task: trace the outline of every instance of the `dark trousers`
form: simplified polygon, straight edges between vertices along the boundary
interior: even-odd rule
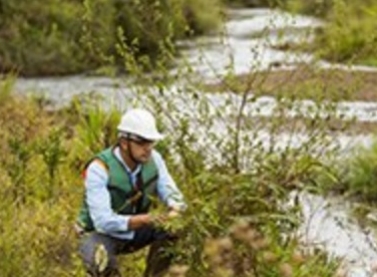
[[[177,238],[162,230],[151,228],[143,228],[136,231],[133,240],[125,240],[116,238],[103,234],[95,232],[86,233],[82,236],[80,244],[80,254],[89,276],[96,277],[121,277],[117,264],[116,256],[122,254],[126,254],[134,252],[149,245],[151,245],[147,260],[147,266],[143,277],[157,277],[162,276],[167,270],[170,265],[172,256],[167,249]]]

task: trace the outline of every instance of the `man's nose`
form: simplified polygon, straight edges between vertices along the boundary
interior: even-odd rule
[[[143,146],[145,149],[150,150],[153,148],[154,144],[152,143],[145,143]]]

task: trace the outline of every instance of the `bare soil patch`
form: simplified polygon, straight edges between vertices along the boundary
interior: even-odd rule
[[[377,123],[371,122],[359,122],[351,120],[346,121],[338,119],[318,119],[313,120],[309,118],[304,118],[300,117],[290,118],[253,117],[246,120],[246,124],[257,129],[267,129],[276,133],[288,132],[289,133],[306,133],[311,130],[320,130],[320,129],[330,135],[344,134],[352,136],[358,135],[377,134]]]
[[[303,65],[293,70],[273,70],[229,77],[224,79],[217,84],[204,86],[207,91],[214,91],[218,92],[231,91],[237,93],[251,92],[257,96],[267,95],[270,96],[291,98],[298,99],[304,99],[342,101],[377,101],[377,72],[361,71],[355,71],[340,69],[315,69],[311,67]]]

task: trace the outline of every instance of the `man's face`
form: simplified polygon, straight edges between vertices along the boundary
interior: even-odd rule
[[[130,135],[126,140],[128,141],[127,146],[129,154],[133,153],[132,154],[134,159],[140,163],[144,163],[148,162],[151,156],[152,150],[156,142],[148,140],[134,135]]]

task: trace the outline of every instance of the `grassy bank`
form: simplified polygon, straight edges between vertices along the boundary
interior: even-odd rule
[[[365,208],[369,206],[370,207],[376,208],[377,192],[375,184],[377,176],[376,166],[377,144],[375,143],[370,147],[360,147],[354,150],[353,154],[349,157],[345,157],[340,163],[330,169],[329,174],[324,175],[320,174],[316,177],[316,183],[327,192],[342,194],[355,202],[364,205]]]
[[[116,67],[125,72],[130,61],[125,61],[127,55],[138,56],[138,63],[144,63],[148,66],[170,61],[160,61],[158,56],[163,52],[175,53],[172,44],[176,39],[216,30],[221,20],[220,14],[221,4],[219,0],[212,0],[203,5],[201,1],[191,1],[181,0],[172,2],[163,0],[139,1],[68,1],[62,2],[51,0],[42,3],[36,0],[28,1],[3,1],[0,5],[0,72],[15,72],[25,76],[60,75],[78,73],[104,68]]]
[[[305,147],[278,152],[266,151],[257,145],[248,150],[249,154],[244,156],[233,139],[224,144],[224,137],[207,132],[211,138],[210,145],[217,145],[216,153],[209,150],[208,146],[198,149],[196,145],[198,138],[186,128],[193,122],[180,111],[169,106],[169,113],[160,105],[159,122],[163,113],[171,116],[172,131],[165,130],[169,138],[157,146],[166,157],[172,174],[182,190],[189,205],[189,209],[183,218],[172,224],[170,228],[179,228],[183,236],[176,248],[177,258],[173,270],[187,271],[183,276],[286,276],[309,277],[316,276],[327,277],[334,276],[338,264],[319,249],[313,252],[302,247],[295,232],[300,223],[300,209],[298,205],[283,206],[291,189],[305,187],[313,171],[319,167],[315,156],[308,154],[322,142],[313,139]],[[0,140],[1,149],[0,174],[1,181],[0,192],[0,219],[1,223],[0,250],[1,255],[0,266],[3,277],[19,276],[38,277],[43,275],[66,276],[85,276],[76,253],[77,239],[72,229],[83,191],[80,169],[93,154],[115,141],[115,128],[121,112],[113,109],[105,111],[93,102],[85,105],[74,102],[66,108],[56,111],[47,111],[42,100],[19,97],[11,94],[11,80],[1,82],[0,93],[0,126],[2,133]],[[139,275],[145,266],[140,254],[122,257],[122,271],[132,276]],[[229,137],[238,137],[233,121],[226,123]],[[251,159],[253,166],[247,170],[240,170],[241,160]],[[204,108],[199,112],[210,121]],[[220,155],[221,159],[214,158]]]
[[[348,1],[344,3],[340,2],[333,6],[331,13],[327,16],[328,26],[319,31],[318,35],[315,41],[315,49],[321,57],[331,61],[351,63],[352,64],[363,64],[377,66],[377,38],[374,31],[377,27],[377,1],[366,1],[362,3],[356,3],[353,1]]]
[[[215,85],[207,85],[203,87],[203,91],[214,92],[227,92],[232,91],[241,93],[248,89],[256,96],[271,96],[279,98],[283,97],[300,100],[307,99],[312,99],[316,101],[326,100],[337,101],[375,101],[377,96],[377,72],[358,71],[356,70],[352,71],[345,69],[319,69],[312,65],[299,65],[296,69],[288,70],[268,70],[260,72],[256,72],[225,78]]]
[[[315,38],[313,42],[304,42],[297,45],[281,45],[277,47],[280,48],[311,52],[316,54],[319,58],[334,62],[350,64],[360,64],[373,66],[377,66],[377,43],[376,36],[374,31],[377,27],[377,1],[373,0],[358,2],[346,0],[338,1],[288,1],[282,8],[295,12],[322,17],[326,22],[325,26],[318,29]]]

